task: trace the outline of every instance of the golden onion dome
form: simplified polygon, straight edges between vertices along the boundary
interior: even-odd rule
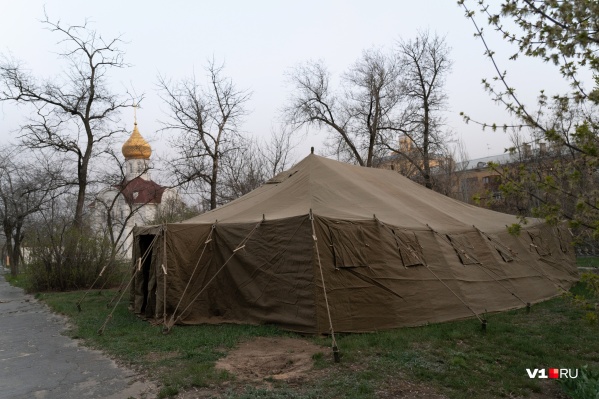
[[[123,144],[122,148],[122,152],[126,160],[127,159],[149,159],[151,155],[152,150],[149,144],[141,135],[137,127],[137,123],[135,123],[133,131],[131,135],[127,141]]]

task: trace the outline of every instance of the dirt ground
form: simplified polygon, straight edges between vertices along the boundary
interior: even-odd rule
[[[303,383],[307,383],[318,376],[324,370],[313,370],[313,355],[320,353],[328,354],[328,349],[300,339],[288,338],[268,338],[260,337],[243,343],[217,362],[215,368],[227,371],[235,376],[237,381],[249,385],[270,389],[273,381],[283,381],[299,386]],[[402,380],[397,380],[392,384],[386,386],[375,395],[380,398],[439,399],[446,399],[425,384],[413,383]],[[212,388],[198,388],[179,394],[176,399],[203,399],[220,397],[227,387],[214,387]]]
[[[298,379],[310,371],[313,365],[313,355],[324,350],[323,348],[303,340],[288,338],[267,338],[261,337],[244,343],[216,363],[216,368],[225,370],[234,375],[238,381],[261,381],[269,379],[288,381]]]
[[[313,363],[313,355],[320,352],[326,352],[325,348],[300,339],[288,338],[271,338],[260,337],[244,342],[216,363],[216,368],[227,371],[235,376],[237,382],[245,383],[258,387],[270,388],[272,380],[291,382],[300,382],[311,378]],[[179,394],[176,399],[183,399],[216,398],[220,397],[227,387],[222,387],[195,389]]]

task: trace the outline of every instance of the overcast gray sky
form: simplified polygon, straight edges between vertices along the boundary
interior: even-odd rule
[[[0,50],[26,62],[36,76],[52,76],[60,73],[60,65],[54,53],[60,49],[55,44],[60,37],[45,30],[39,20],[43,18],[44,5],[51,20],[59,19],[66,24],[81,24],[87,17],[93,28],[108,38],[120,35],[127,43],[121,46],[131,67],[114,75],[113,83],[146,95],[138,115],[139,129],[159,152],[168,150],[165,134],[157,132],[164,107],[156,93],[156,75],[177,79],[195,74],[202,77],[206,60],[212,57],[226,62],[225,74],[233,79],[239,88],[251,90],[253,94],[243,131],[256,136],[269,136],[272,125],[276,125],[279,110],[289,94],[284,73],[301,61],[323,59],[336,77],[356,60],[363,50],[374,46],[391,49],[400,38],[407,40],[414,37],[418,30],[429,30],[444,36],[452,49],[453,69],[447,80],[448,104],[447,120],[449,127],[465,142],[470,157],[474,158],[501,153],[510,144],[507,135],[501,132],[483,131],[474,124],[464,124],[458,112],[463,111],[477,119],[501,123],[511,121],[501,107],[494,104],[482,88],[481,78],[493,76],[492,66],[483,55],[483,45],[473,36],[474,28],[454,0],[393,1],[369,0],[241,1],[120,1],[108,0],[88,2],[79,0],[45,1],[0,0]],[[509,69],[511,81],[532,102],[540,89],[564,89],[555,85],[557,75],[551,66],[521,59],[516,63],[502,60],[502,67]],[[8,104],[0,104],[0,141],[5,142],[13,138],[22,110]],[[308,153],[310,146],[321,147],[322,137],[315,134],[304,139],[298,149],[298,160]],[[490,40],[501,57],[513,53],[500,39]],[[133,116],[122,115],[131,130]]]

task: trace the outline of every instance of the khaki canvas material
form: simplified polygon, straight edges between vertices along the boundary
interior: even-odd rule
[[[578,279],[573,250],[569,247],[567,229],[532,220],[517,238],[508,234],[506,226],[518,221],[515,216],[494,212],[456,201],[425,188],[391,171],[359,167],[311,155],[289,170],[282,173],[252,192],[224,206],[181,223],[135,228],[134,262],[147,253],[132,285],[131,302],[136,313],[167,321],[174,315],[174,321],[183,324],[218,323],[274,323],[291,330],[309,333],[330,333],[329,311],[334,331],[363,332],[458,319],[521,307],[556,296]]]

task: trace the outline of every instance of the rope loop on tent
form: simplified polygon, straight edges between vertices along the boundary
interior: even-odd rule
[[[215,231],[216,224],[213,224],[207,238],[204,243],[204,246],[196,263],[193,270],[191,275],[181,295],[173,313],[171,319],[169,323],[166,322],[166,317],[164,321],[166,332],[170,331],[170,330],[174,324],[174,318],[177,311],[184,297],[195,274],[199,264],[203,256],[208,245],[212,240],[212,236],[214,229]],[[164,311],[166,316],[166,305],[164,306]],[[165,302],[166,300],[166,294],[165,296]],[[166,253],[166,247],[165,250]],[[166,291],[166,285],[165,288]]]
[[[455,250],[461,254],[467,259],[474,262],[476,264],[482,264],[480,261],[473,256],[468,255],[468,254],[464,249],[460,248],[450,239],[449,235],[440,233],[435,230],[427,224],[427,226],[432,232],[440,237],[451,246]]]
[[[199,297],[210,284],[225,267],[228,263],[235,255],[238,251],[245,247],[246,244],[254,233],[262,223],[260,220],[254,227],[242,240],[238,245],[233,251],[233,252],[220,268],[216,272],[212,277],[181,312],[177,317],[177,319],[175,322],[175,313],[174,311],[169,323],[163,328],[163,333],[168,333],[172,328],[176,322],[180,320],[181,315],[183,315]],[[182,294],[180,301],[181,302],[183,296]],[[213,224],[213,229],[215,227]],[[206,245],[209,241],[208,239]]]
[[[512,291],[502,283],[489,272],[491,272],[496,275],[499,276],[496,272],[491,269],[490,269],[481,262],[478,264],[480,265],[482,270],[489,276],[506,290],[520,301],[529,308],[530,307],[530,303],[524,300],[514,292]],[[477,231],[480,234],[484,236],[480,230],[474,226]]]
[[[431,273],[440,282],[469,310],[473,313],[473,314],[481,323],[483,330],[486,330],[487,321],[479,316],[466,302],[462,300],[463,299],[449,287],[440,277],[436,275],[426,262],[423,262],[423,264]],[[377,221],[384,227],[393,235],[393,230],[388,226],[373,215],[375,220]],[[435,232],[427,223],[427,227],[434,233],[439,234]]]
[[[335,336],[329,304],[327,294],[324,277],[322,269],[322,264],[320,258],[317,239],[314,222],[314,218],[313,213],[311,208],[309,215],[311,223],[312,231],[312,236],[316,250],[317,258],[318,262],[325,301],[326,308],[329,322],[330,330],[332,341],[332,349],[335,363],[340,362],[340,356],[338,346],[336,341]]]
[[[115,311],[121,300],[131,283],[135,279],[137,272],[141,270],[141,266],[145,261],[149,255],[149,254],[157,239],[158,235],[155,235],[153,239],[148,247],[142,256],[142,257],[138,258],[138,267],[133,270],[135,270],[132,275],[128,283],[121,293],[116,303],[103,324],[98,331],[98,335],[102,335],[108,323],[112,318]]]
[[[514,292],[512,292],[509,288],[504,285],[489,272],[491,272],[497,275],[497,273],[491,269],[487,268],[484,264],[480,263],[481,269],[496,282],[500,285],[512,295],[524,304],[524,305],[529,306],[529,302],[527,302],[524,300]]]

